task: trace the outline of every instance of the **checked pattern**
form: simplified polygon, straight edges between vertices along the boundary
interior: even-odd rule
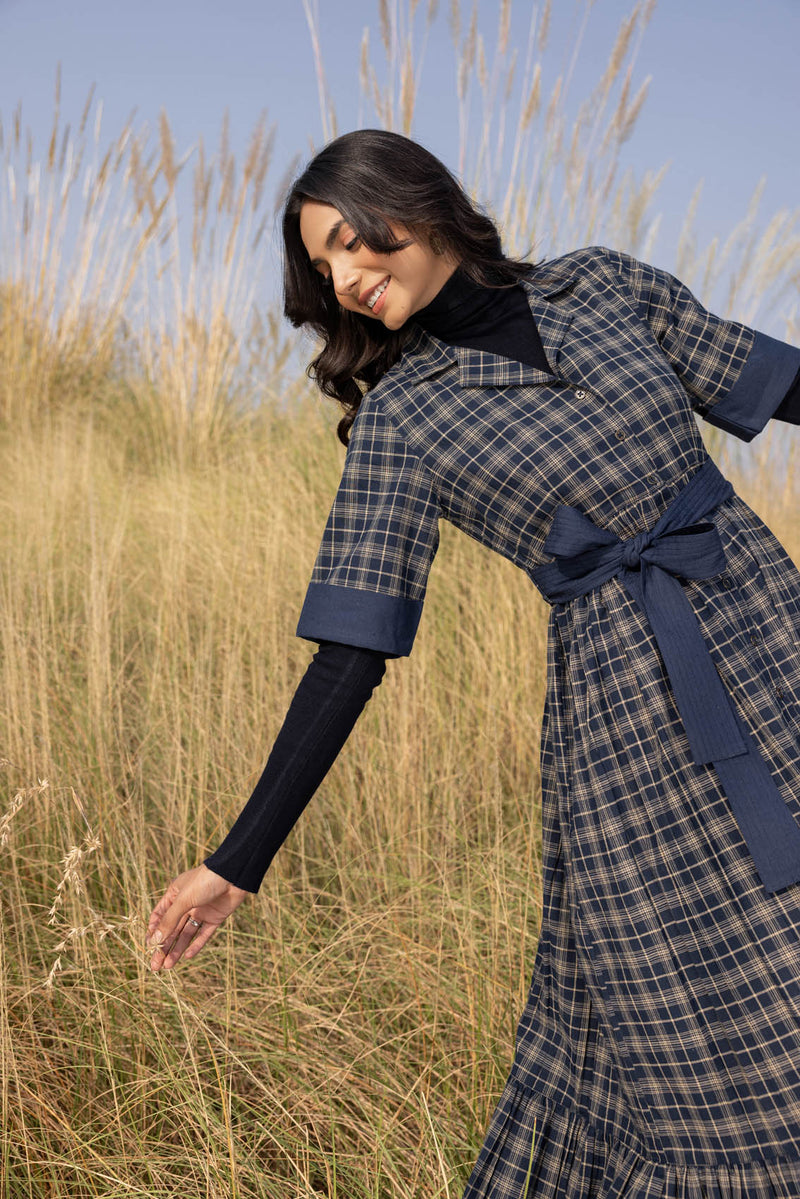
[[[695,764],[650,626],[628,590],[613,576],[585,595],[551,607],[547,683],[541,747],[545,909],[530,993],[520,1024],[511,1072],[469,1182],[465,1199],[794,1199],[800,1194],[800,884],[766,895],[712,765]],[[707,459],[695,413],[749,441],[775,412],[800,366],[800,351],[743,325],[711,315],[674,276],[618,252],[591,246],[539,267],[522,283],[550,366],[547,372],[480,351],[450,346],[416,328],[403,356],[362,402],[298,627],[301,636],[345,641],[405,655],[412,647],[442,517],[531,575],[549,559],[543,547],[559,505],[571,505],[624,541],[652,528],[677,493]],[[772,533],[735,494],[712,514],[725,554],[724,574],[681,582],[723,682],[794,817],[800,821],[800,574]]]

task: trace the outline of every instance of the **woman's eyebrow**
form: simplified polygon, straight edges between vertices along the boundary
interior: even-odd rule
[[[331,249],[342,226],[346,223],[344,218],[340,218],[331,227],[326,237],[325,246],[327,250]],[[313,258],[309,264],[313,267],[319,265],[323,261],[319,258]]]

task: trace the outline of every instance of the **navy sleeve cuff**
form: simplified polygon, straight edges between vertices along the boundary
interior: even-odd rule
[[[330,584],[312,583],[308,588],[297,628],[297,636],[314,641],[334,641],[342,644],[380,651],[387,655],[406,656],[410,653],[421,615],[423,600],[414,600]]]
[[[744,441],[751,441],[763,428],[779,407],[800,368],[800,349],[756,331],[753,346],[736,383],[724,397],[710,409],[700,408],[701,416],[711,424],[732,433]]]

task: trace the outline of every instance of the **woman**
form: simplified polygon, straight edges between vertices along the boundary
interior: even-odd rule
[[[735,322],[715,318],[672,276],[615,251],[590,246],[538,267],[504,257],[497,231],[437,159],[398,134],[364,130],[335,140],[314,159],[290,192],[284,212],[286,314],[322,339],[312,370],[323,391],[342,403],[346,461],[297,630],[321,646],[298,690],[259,785],[224,843],[204,864],[176,879],[152,913],[155,970],[194,956],[249,891],[256,891],[269,862],[338,751],[390,657],[411,651],[441,516],[521,566],[552,604],[542,745],[544,911],[533,979],[509,1079],[468,1185],[468,1197],[758,1199],[800,1195],[800,575],[772,534],[734,493],[705,452],[693,413],[749,441],[771,417],[800,422],[800,351]]]

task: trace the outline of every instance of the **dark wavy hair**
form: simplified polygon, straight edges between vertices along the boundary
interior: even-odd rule
[[[365,245],[375,253],[391,254],[409,243],[395,240],[389,225],[401,226],[415,239],[429,241],[434,231],[439,245],[461,262],[461,268],[478,283],[496,287],[511,286],[530,272],[534,264],[505,257],[495,223],[470,200],[453,174],[425,147],[401,135],[384,130],[368,129],[348,133],[327,144],[312,160],[291,187],[284,205],[282,220],[283,246],[284,313],[295,327],[307,326],[321,339],[322,347],[307,369],[324,394],[338,401],[345,410],[336,432],[345,445],[364,392],[370,389],[400,356],[410,334],[411,321],[397,330],[389,330],[378,321],[341,307],[334,292],[311,265],[300,234],[300,211],[305,200],[314,200],[335,207]]]

